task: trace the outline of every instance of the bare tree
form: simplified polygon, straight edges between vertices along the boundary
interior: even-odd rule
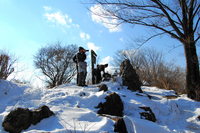
[[[166,89],[172,89],[178,92],[179,93],[185,93],[184,88],[185,90],[185,87],[183,83],[185,83],[185,77],[184,79],[185,74],[181,68],[176,66],[172,63],[168,63],[165,61],[162,53],[157,51],[154,49],[148,49],[132,50],[128,49],[130,50],[126,50],[118,51],[115,56],[115,63],[118,67],[124,59],[129,59],[139,76],[141,81],[143,81],[144,85],[155,86]]]
[[[73,63],[72,59],[77,50],[78,49],[76,45],[71,45],[63,46],[62,47],[60,42],[57,42],[57,43],[49,45],[40,49],[38,53],[34,56],[34,63],[37,69],[38,67],[47,78],[46,82],[48,83],[48,87],[54,87],[60,85],[64,83],[68,83],[72,80],[75,75],[76,68],[74,63]]]
[[[14,72],[14,65],[13,67],[14,63],[18,60],[12,56],[7,52],[4,52],[0,51],[0,79],[2,79],[6,80],[10,74]]]
[[[189,97],[196,100],[200,101],[200,80],[199,67],[199,63],[196,50],[196,45],[199,40],[200,36],[200,24],[199,26],[200,19],[199,15],[200,15],[200,0],[169,0],[171,1],[165,0],[92,0],[103,7],[105,11],[100,14],[96,14],[105,17],[111,17],[118,20],[118,24],[125,23],[140,25],[156,30],[155,34],[146,39],[147,41],[154,37],[165,34],[177,40],[181,43],[184,48],[186,60],[186,85],[188,96]]]

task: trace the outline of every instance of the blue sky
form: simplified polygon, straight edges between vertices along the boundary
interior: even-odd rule
[[[33,67],[33,55],[35,55],[39,48],[49,43],[53,43],[59,41],[66,45],[71,44],[75,44],[80,45],[88,49],[94,49],[99,57],[100,62],[105,62],[113,59],[113,56],[118,50],[130,48],[129,43],[134,43],[134,39],[145,35],[149,32],[142,27],[129,25],[122,25],[118,27],[114,27],[111,25],[102,23],[102,21],[117,23],[112,20],[103,20],[97,16],[92,15],[87,8],[87,7],[94,11],[100,11],[101,9],[96,5],[82,4],[83,0],[13,0],[0,0],[0,49],[7,50],[12,53],[19,57],[19,61],[22,62],[30,67]],[[184,67],[185,65],[185,61],[183,49],[184,48],[180,47],[173,49],[173,46],[179,45],[179,42],[172,39],[166,36],[156,38],[144,45],[144,47],[153,47],[159,51],[163,51],[164,55],[167,60],[173,60],[175,63]]]

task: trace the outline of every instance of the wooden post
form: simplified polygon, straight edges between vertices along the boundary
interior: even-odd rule
[[[92,76],[92,84],[95,84],[94,71],[94,64],[96,64],[96,56],[97,56],[95,52],[92,50],[91,51],[91,62]]]

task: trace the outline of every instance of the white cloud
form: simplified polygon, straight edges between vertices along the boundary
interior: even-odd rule
[[[107,56],[101,60],[101,64],[108,64],[112,62],[114,60],[113,57],[109,56]]]
[[[121,31],[121,28],[118,24],[117,26],[118,22],[117,18],[113,16],[108,12],[104,9],[103,8],[100,4],[97,4],[95,5],[90,8],[91,12],[91,16],[93,21],[101,24],[108,29],[109,29],[110,32],[117,32]],[[104,14],[109,15],[107,16],[101,16]]]
[[[69,28],[73,28],[77,30],[78,29],[80,33],[80,25],[73,22],[72,18],[66,13],[61,11],[48,6],[43,6],[44,11],[44,15],[43,15],[47,21],[47,22],[51,22],[49,23],[53,25],[50,26],[55,27],[57,27],[61,29],[64,33],[67,33],[66,29]],[[89,35],[86,35],[86,37],[87,39]]]
[[[93,43],[92,42],[88,42],[87,45],[88,49],[93,50],[96,52],[96,51],[101,50],[101,47],[97,46]]]
[[[82,32],[80,32],[80,37],[84,40],[89,40],[90,39],[90,35],[86,33]]]
[[[47,19],[48,21],[62,25],[70,26],[72,23],[72,19],[66,14],[62,14],[64,13],[57,11],[59,12],[49,13],[45,13],[44,15]]]
[[[51,11],[52,9],[52,8],[48,6],[45,6],[43,7],[45,11]]]

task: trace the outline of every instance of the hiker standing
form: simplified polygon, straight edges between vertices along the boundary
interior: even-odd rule
[[[87,73],[87,63],[85,62],[86,58],[86,56],[85,52],[89,51],[87,49],[86,51],[83,47],[79,47],[79,52],[73,57],[73,61],[76,63],[77,67],[77,85],[80,86],[86,86],[85,82]]]

